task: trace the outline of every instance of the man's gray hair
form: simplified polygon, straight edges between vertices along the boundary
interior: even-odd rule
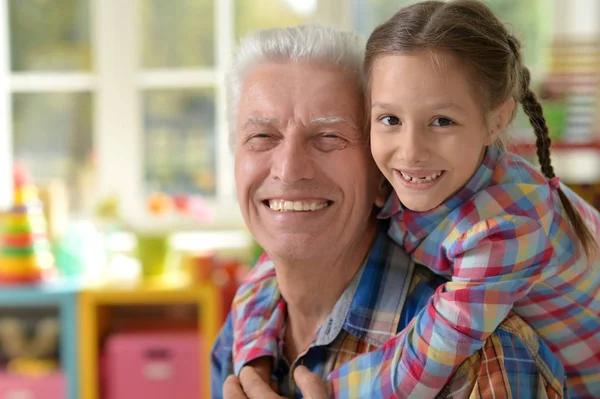
[[[332,27],[317,25],[299,25],[293,27],[268,29],[252,32],[243,39],[239,46],[232,65],[226,77],[229,130],[229,147],[234,150],[237,131],[236,120],[242,87],[246,77],[253,69],[262,64],[274,62],[279,63],[318,63],[340,67],[340,69],[354,71],[358,73],[359,84],[363,85],[363,66],[365,46],[364,38],[354,33],[342,31]]]

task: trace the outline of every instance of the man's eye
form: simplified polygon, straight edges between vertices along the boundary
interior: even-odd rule
[[[391,126],[395,126],[400,124],[400,119],[394,116],[384,116],[380,118],[380,120],[384,125]]]
[[[435,119],[434,120],[432,123],[434,126],[442,127],[445,127],[450,126],[456,124],[451,119],[444,117],[439,117]]]
[[[273,148],[277,145],[278,141],[276,136],[266,133],[258,133],[252,135],[245,140],[245,146],[249,149],[256,151],[265,151]]]
[[[269,134],[261,133],[257,134],[256,134],[251,137],[250,136],[250,140],[259,139],[267,139],[271,137]]]
[[[340,150],[346,147],[347,142],[344,138],[337,134],[333,133],[322,133],[315,137],[314,144],[315,148],[321,151],[325,152],[329,152],[335,150]]]

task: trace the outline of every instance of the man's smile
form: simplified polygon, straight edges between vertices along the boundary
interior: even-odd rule
[[[271,210],[279,212],[312,212],[321,210],[333,204],[333,202],[328,200],[318,199],[294,200],[274,199],[264,200],[265,205],[267,205]]]

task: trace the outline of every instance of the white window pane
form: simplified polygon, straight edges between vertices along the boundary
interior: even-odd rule
[[[145,182],[146,194],[161,192],[172,194],[188,193],[212,196],[216,194],[216,166],[215,91],[212,87],[201,89],[173,90],[148,90],[143,93],[144,114]]]
[[[9,0],[9,30],[11,53],[11,66],[13,71],[54,71],[91,70],[89,8],[88,0]]]
[[[209,67],[214,65],[214,36],[213,32],[214,14],[214,0],[142,0],[141,6],[142,16],[142,68],[176,68]]]
[[[506,25],[509,31],[522,41],[525,62],[532,70],[539,70],[542,66],[544,47],[549,44],[551,32],[548,28],[547,11],[552,5],[552,1],[538,0],[523,1],[519,0],[486,0],[486,3]],[[385,22],[403,7],[420,2],[416,0],[373,0],[361,1],[355,0],[354,18],[355,30],[365,35],[369,35],[375,27]]]
[[[418,2],[417,0],[369,0],[365,1],[361,0],[354,0],[354,29],[358,32],[367,37],[374,29],[376,27],[389,19],[399,10],[403,7]]]
[[[277,27],[282,27],[309,22],[314,17],[317,7],[317,0],[261,0],[259,7],[255,0],[235,0],[235,33],[238,38],[242,37],[252,30]]]
[[[15,161],[22,162],[27,166],[35,181],[42,182],[59,178],[68,188],[70,209],[76,212],[88,207],[93,199],[93,150],[91,121],[92,117],[91,112],[92,97],[91,93],[13,93],[13,124],[14,136],[13,140]]]
[[[518,0],[488,0],[487,2],[490,7],[496,14],[507,26],[508,30],[512,33],[521,41],[523,48],[524,62],[531,69],[541,71],[543,66],[543,60],[545,52],[551,41],[551,29],[548,30],[549,22],[545,16],[549,14],[547,11],[552,6],[552,2],[543,0],[535,0],[526,2]]]

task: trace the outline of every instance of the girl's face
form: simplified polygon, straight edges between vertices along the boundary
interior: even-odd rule
[[[371,146],[372,154],[379,168],[390,182],[403,205],[412,211],[428,211],[438,206],[464,186],[472,176],[482,161],[486,146],[493,142],[495,135],[488,132],[484,109],[480,102],[473,96],[468,76],[459,63],[446,56],[444,66],[437,65],[427,51],[407,54],[382,56],[376,60],[371,71]],[[506,125],[496,124],[501,131]]]

